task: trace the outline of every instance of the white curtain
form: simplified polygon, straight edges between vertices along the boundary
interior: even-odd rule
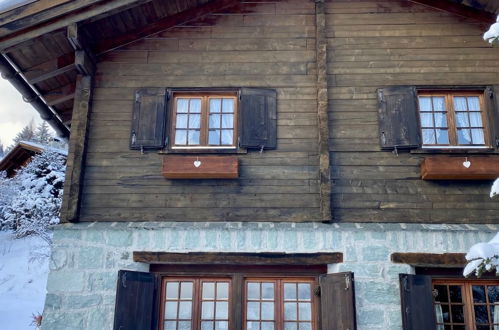
[[[494,308],[494,317],[493,321],[495,325],[494,325],[493,329],[495,330],[499,330],[499,304],[495,304],[493,308]]]
[[[444,330],[444,324],[443,326],[444,321],[443,318],[443,314],[442,309],[440,304],[435,304],[435,310],[437,325],[437,329],[435,330]],[[496,330],[495,328],[494,330]],[[497,330],[499,330],[498,328]],[[442,324],[439,324],[440,323]]]

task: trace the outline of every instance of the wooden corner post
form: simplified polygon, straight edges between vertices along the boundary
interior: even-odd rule
[[[317,105],[319,148],[319,173],[320,195],[320,209],[322,221],[332,221],[331,198],[331,179],[329,145],[328,100],[327,63],[326,17],[324,0],[315,0],[316,34],[316,53],[317,75]]]

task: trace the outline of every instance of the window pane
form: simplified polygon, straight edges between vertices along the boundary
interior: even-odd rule
[[[210,114],[209,119],[209,128],[220,128],[221,126],[221,119],[220,121],[221,116],[218,114]]]
[[[166,287],[166,298],[169,299],[177,299],[178,297],[178,291],[179,283],[177,282],[167,282]]]
[[[421,126],[424,127],[434,127],[433,118],[433,114],[431,113],[420,113],[421,122]]]
[[[211,145],[220,145],[220,130],[210,130],[209,133],[209,139],[208,143]]]
[[[311,285],[307,283],[302,283],[298,284],[298,298],[301,300],[310,300],[311,298],[311,291],[310,289]]]
[[[445,98],[443,97],[434,97],[432,98],[433,102],[433,111],[445,111]]]
[[[473,144],[483,144],[485,143],[484,138],[483,130],[481,129],[472,129],[471,132],[472,134]]]
[[[466,97],[454,97],[454,107],[455,111],[466,111],[468,110],[467,106]]]
[[[436,285],[435,284],[434,289],[437,290],[437,295],[435,299],[435,301],[440,302],[447,302],[448,300],[447,290],[447,286],[443,285]]]
[[[299,328],[299,330],[312,330],[312,328],[311,323],[300,323]]]
[[[176,322],[174,321],[166,321],[164,324],[164,330],[176,330]]]
[[[273,300],[274,298],[274,283],[262,283],[262,299],[265,300]]]
[[[197,115],[190,115],[189,120],[189,128],[200,128],[200,122],[201,116],[196,114]]]
[[[448,133],[448,131],[446,130],[436,130],[437,145],[438,144],[449,144]]]
[[[274,330],[274,323],[272,322],[262,322],[261,325],[261,330]]]
[[[177,99],[177,113],[186,113],[188,112],[188,108],[189,100],[184,98],[181,98]]]
[[[191,145],[199,145],[200,143],[200,131],[196,130],[189,130],[188,140],[188,144]]]
[[[217,321],[215,324],[215,330],[228,330],[228,322],[226,321]]]
[[[217,302],[216,305],[216,315],[215,319],[228,319],[228,303],[226,302]]]
[[[432,111],[431,101],[431,97],[419,97],[419,105],[420,111]]]
[[[470,126],[473,127],[483,127],[482,124],[482,117],[480,112],[471,112],[470,114],[469,112],[470,118]]]
[[[296,292],[296,284],[294,283],[285,283],[284,286],[284,299],[287,300],[296,300],[297,297]]]
[[[247,305],[247,319],[250,320],[260,320],[260,304],[257,302],[248,302]]]
[[[462,287],[460,286],[451,285],[449,288],[450,298],[451,302],[455,302],[460,303],[462,302],[462,290],[461,292]]]
[[[463,306],[461,305],[451,305],[452,317],[453,322],[456,323],[463,323],[464,321],[464,315]]]
[[[234,111],[233,107],[234,103],[233,99],[223,99],[222,111],[225,113],[233,113]]]
[[[260,299],[260,284],[258,283],[248,283],[247,286],[248,294],[248,298],[251,299]]]
[[[222,115],[222,128],[233,128],[233,115],[231,114],[227,115]]]
[[[220,113],[221,111],[221,99],[210,99],[210,107],[209,112],[212,113]]]
[[[181,287],[181,295],[180,295],[182,299],[192,299],[192,295],[193,283],[191,282],[182,282]]]
[[[458,140],[458,144],[471,144],[471,140],[470,131],[469,129],[458,129],[457,132]]]
[[[191,99],[190,106],[190,113],[200,113],[201,111],[201,99]]]
[[[297,320],[297,304],[295,303],[285,303],[284,306],[285,312],[284,319],[287,320]]]
[[[175,134],[175,144],[178,145],[186,145],[187,143],[187,131],[183,130],[177,130]]]
[[[165,305],[165,318],[168,319],[176,319],[177,317],[177,302],[166,302]]]
[[[299,320],[303,320],[306,321],[311,320],[311,303],[299,303]]]
[[[202,294],[203,299],[214,299],[215,295],[215,283],[211,282],[206,282],[204,283],[203,284],[203,296]]]
[[[480,110],[480,106],[479,97],[468,97],[468,105],[469,111],[478,111]]]
[[[488,295],[489,301],[490,303],[494,303],[497,301],[499,301],[499,286],[488,286]]]
[[[258,322],[247,322],[247,330],[260,330],[260,323]]]
[[[222,130],[222,145],[232,145],[233,141],[233,130]]]
[[[192,303],[191,301],[181,301],[179,305],[179,319],[191,319]]]
[[[228,299],[229,284],[227,283],[223,283],[223,282],[221,283],[217,283],[217,299]]]
[[[435,127],[447,127],[447,118],[445,113],[440,113],[434,113],[435,119]]]
[[[293,322],[294,323],[289,322],[285,322],[285,330],[297,330],[297,324]]]
[[[467,127],[471,126],[469,124],[468,113],[464,112],[457,112],[456,115],[456,126],[459,127]]]
[[[213,322],[208,321],[205,321],[201,322],[201,330],[213,330],[213,324],[214,326]]]
[[[487,307],[485,306],[474,306],[475,315],[475,319],[476,323],[486,324],[489,323],[487,311]]]
[[[262,320],[274,320],[274,303],[272,302],[263,302],[262,305]]]
[[[176,127],[179,128],[187,128],[188,116],[189,115],[181,114],[177,114],[176,123]]]
[[[422,130],[423,144],[435,144],[435,133],[433,129],[424,129]]]
[[[181,321],[179,322],[178,323],[179,327],[177,328],[180,330],[190,330],[191,328],[191,322],[189,321]]]
[[[214,302],[204,301],[202,303],[202,319],[207,319],[209,320],[214,319]]]

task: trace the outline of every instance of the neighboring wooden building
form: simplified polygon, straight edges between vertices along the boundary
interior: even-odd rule
[[[498,175],[499,107],[499,48],[493,48],[480,37],[499,11],[498,1],[316,0],[280,0],[258,1],[222,0],[161,1],[157,0],[68,1],[38,1],[0,14],[0,71],[62,136],[71,134],[61,224],[56,231],[43,328],[50,329],[155,329],[421,329],[493,327],[498,281],[468,280],[458,277],[466,249],[498,230],[497,202],[488,198],[491,180]]]

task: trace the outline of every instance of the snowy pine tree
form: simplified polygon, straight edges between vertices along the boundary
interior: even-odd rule
[[[16,145],[21,141],[29,141],[34,139],[35,135],[35,129],[33,120],[31,120],[29,124],[24,127],[16,136],[13,141],[13,145],[11,148]]]
[[[37,127],[34,134],[33,140],[37,142],[42,144],[47,145],[53,140],[53,136],[50,132],[49,127],[45,121],[42,121]]]

